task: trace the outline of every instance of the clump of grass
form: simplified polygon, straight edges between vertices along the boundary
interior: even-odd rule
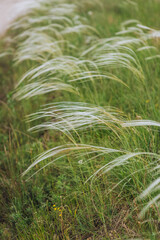
[[[59,90],[65,90],[70,91],[74,88],[67,83],[55,82],[58,78],[69,78],[70,83],[74,82],[75,83],[80,80],[85,83],[86,78],[92,80],[95,75],[98,78],[109,78],[123,83],[123,81],[109,71],[106,74],[106,69],[116,69],[120,68],[129,70],[135,77],[144,82],[145,78],[141,64],[137,54],[133,49],[138,46],[138,52],[139,50],[139,46],[144,46],[143,49],[148,49],[146,41],[159,33],[155,30],[154,33],[144,33],[143,30],[151,30],[150,28],[143,26],[136,20],[131,20],[124,22],[121,26],[122,30],[116,35],[133,34],[137,37],[115,37],[107,39],[100,39],[88,49],[84,51],[79,58],[64,55],[60,53],[60,57],[52,57],[48,60],[42,55],[39,57],[43,59],[41,64],[37,67],[28,71],[21,79],[19,83],[20,84],[25,81],[32,82],[21,88],[15,95],[15,97],[26,98],[52,91]],[[33,130],[49,130],[47,129],[58,130],[70,134],[69,130],[73,129],[76,133],[78,129],[85,129],[87,125],[94,127],[99,124],[104,124],[108,127],[110,123],[118,124],[119,120],[111,113],[100,108],[94,108],[83,103],[70,103],[69,104],[63,102],[47,108],[38,113],[31,115],[32,120],[42,119],[46,117],[50,117],[54,120],[52,122],[45,122],[30,129]],[[74,5],[62,5],[64,4],[55,6],[56,17],[50,17],[50,14],[44,17],[33,19],[33,27],[28,30],[27,25],[21,25],[27,29],[17,37],[20,39],[27,38],[20,47],[22,50],[22,59],[20,56],[18,62],[21,62],[25,55],[25,51],[28,51],[28,42],[31,50],[34,45],[29,37],[35,39],[34,33],[46,38],[48,37],[42,34],[47,30],[47,32],[52,32],[51,37],[60,41],[64,40],[64,35],[75,33],[81,34],[81,30],[86,26],[81,25],[69,26],[73,22],[67,17],[73,15],[75,7]],[[49,79],[54,76],[53,83],[51,88],[46,87]],[[46,21],[47,25],[41,27],[35,25],[38,23],[45,22]],[[37,49],[34,54],[35,58],[31,56],[30,60],[35,61]],[[132,154],[126,157],[125,156],[117,159],[129,159]],[[48,17],[53,22],[59,22],[57,23],[48,24]],[[46,7],[45,14],[50,9]],[[44,76],[47,76],[47,80],[44,80]],[[73,77],[78,74],[78,78]],[[66,111],[62,114],[60,111]],[[117,74],[121,73],[121,69]],[[136,23],[136,26],[131,26]],[[114,131],[111,124],[111,129]],[[46,51],[50,52],[49,49]],[[59,109],[54,109],[55,107]],[[40,44],[39,47],[41,49]]]
[[[125,219],[120,216],[119,221],[128,238],[133,237],[149,236],[148,232],[142,233],[148,228],[158,232],[157,221],[159,217],[159,156],[157,139],[160,134],[145,128],[132,128],[139,126],[159,126],[159,122],[141,119],[148,118],[149,113],[147,104],[151,102],[152,112],[152,118],[159,116],[151,100],[153,95],[150,90],[149,85],[155,90],[159,73],[151,68],[156,68],[155,59],[159,59],[157,40],[159,36],[159,31],[141,24],[139,20],[131,19],[123,22],[120,27],[120,31],[114,31],[111,36],[101,36],[97,29],[89,24],[95,18],[91,8],[103,9],[106,4],[101,1],[74,1],[70,3],[64,0],[38,1],[30,10],[30,14],[20,19],[12,25],[12,30],[20,33],[13,39],[17,44],[15,56],[16,68],[22,68],[23,75],[17,84],[13,99],[23,100],[23,105],[34,102],[39,109],[39,99],[46,103],[41,110],[34,110],[29,116],[27,124],[32,125],[29,130],[42,133],[35,133],[42,138],[42,142],[47,138],[43,151],[25,171],[22,175],[25,176],[33,167],[37,170],[28,178],[32,181],[39,175],[47,178],[51,163],[55,174],[62,178],[62,182],[58,183],[62,191],[74,179],[73,188],[66,190],[65,198],[73,199],[73,206],[61,206],[65,212],[61,217],[59,234],[63,240],[68,237],[69,230],[64,221],[66,207],[72,216],[73,226],[78,222],[83,235],[88,232],[98,231],[97,226],[102,228],[103,236],[112,239],[111,226],[119,226],[113,222],[118,210],[112,211],[112,205],[127,205],[127,211]],[[137,12],[140,4],[130,1],[124,1],[129,5],[134,6]],[[134,230],[130,230],[133,221],[126,222],[133,216],[136,223]],[[120,237],[125,238],[122,229],[118,234],[116,229],[116,238]],[[112,10],[118,14],[121,9],[119,5]],[[84,203],[87,207],[87,215],[82,209]],[[154,226],[146,221],[151,221],[154,217]],[[138,222],[146,218],[140,227]],[[69,237],[73,238],[73,232],[69,232]],[[138,235],[132,233],[138,228]],[[55,192],[60,195],[60,191],[54,188]],[[24,64],[28,70],[23,71]],[[56,175],[53,181],[58,182]],[[85,225],[86,219],[90,223]],[[153,75],[153,81],[149,78]],[[76,209],[80,209],[78,215]],[[137,119],[132,121],[133,116]],[[100,21],[99,16],[96,21]],[[132,210],[128,210],[131,205]],[[95,224],[95,219],[99,220]],[[142,226],[145,222],[147,226]],[[90,206],[92,201],[93,208]]]
[[[84,159],[86,155],[88,156],[93,155],[93,157],[89,157],[86,161],[92,161],[96,159],[97,157],[101,157],[107,154],[115,153],[119,153],[124,154],[118,157],[104,165],[99,168],[94,174],[89,177],[86,181],[87,182],[91,179],[97,178],[97,175],[99,178],[101,174],[106,174],[113,169],[124,165],[128,165],[130,159],[134,158],[134,161],[136,161],[135,159],[140,156],[147,155],[153,159],[154,159],[154,162],[151,162],[147,167],[151,171],[155,170],[156,171],[156,176],[160,173],[156,170],[159,170],[159,155],[154,153],[144,152],[137,152],[131,153],[124,150],[112,149],[99,146],[95,146],[82,144],[77,144],[75,145],[71,145],[59,146],[48,151],[39,156],[33,163],[23,174],[23,176],[28,173],[31,169],[41,162],[49,158],[53,158],[53,160],[45,165],[37,171],[30,177],[32,177],[44,168],[49,165],[54,163],[55,162],[60,160],[64,157],[69,154],[71,154],[76,151],[78,156],[78,158],[80,158]],[[159,178],[156,178],[150,185],[147,189],[143,191],[139,197],[139,198],[143,198],[152,193],[153,192],[158,192],[159,188],[159,182],[160,182]],[[144,216],[145,212],[148,210],[151,205],[157,203],[155,202],[159,200],[159,194],[158,194],[141,210],[140,217]],[[85,160],[79,160],[78,164],[85,164]],[[136,174],[138,170],[139,171],[142,171],[142,169],[139,169],[134,172],[132,172],[132,175]],[[84,153],[79,153],[84,150]]]

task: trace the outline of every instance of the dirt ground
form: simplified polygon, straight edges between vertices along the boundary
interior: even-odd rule
[[[28,0],[0,0],[0,36],[4,35],[4,34],[10,25],[11,22],[19,16],[23,14],[24,14],[27,9],[26,4]]]

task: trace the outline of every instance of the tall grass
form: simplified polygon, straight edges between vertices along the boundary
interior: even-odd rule
[[[28,71],[21,79],[19,84],[25,81],[32,82],[19,89],[15,96],[21,99],[28,98],[37,95],[47,93],[51,91],[60,90],[74,91],[74,86],[67,84],[78,81],[85,82],[85,79],[93,81],[94,76],[98,79],[105,78],[116,80],[121,83],[124,81],[118,78],[121,70],[117,72],[117,69],[127,69],[132,73],[136,80],[144,81],[144,75],[143,70],[135,50],[138,46],[138,51],[147,50],[154,46],[148,46],[147,40],[155,38],[159,36],[159,31],[147,27],[140,24],[135,20],[130,20],[121,24],[122,30],[116,35],[126,35],[122,37],[115,37],[107,39],[98,39],[96,43],[91,43],[91,47],[83,52],[78,58],[66,56],[62,53],[66,50],[61,47],[61,43],[67,41],[66,34],[75,34],[82,35],[84,30],[92,29],[94,33],[93,27],[81,24],[81,17],[75,14],[76,5],[63,3],[60,4],[53,0],[54,5],[51,9],[51,3],[47,1],[44,3],[40,3],[39,8],[46,15],[32,18],[27,17],[13,24],[14,29],[20,28],[24,31],[16,37],[16,41],[22,40],[18,49],[18,54],[15,60],[19,63],[27,59],[32,61],[41,62],[38,66]],[[76,132],[81,129],[85,129],[87,125],[94,128],[98,124],[104,124],[112,130],[114,124],[118,125],[119,121],[112,113],[102,109],[95,108],[84,103],[66,103],[61,102],[47,108],[35,114],[31,115],[32,120],[42,119],[49,117],[54,120],[48,122],[44,122],[30,129],[31,130],[58,130],[63,132],[67,132],[72,129]],[[144,153],[135,152],[135,153],[123,156],[116,159],[110,163],[114,166],[120,165],[130,158]],[[124,128],[127,126],[148,125],[147,121],[135,121],[122,124]],[[158,178],[149,187],[150,190],[159,183]],[[158,195],[146,206],[149,207],[155,201],[159,199]],[[66,79],[63,84],[57,79]],[[77,48],[74,45],[69,43],[70,48]],[[147,190],[141,195],[142,196],[147,196]],[[133,34],[137,37],[131,37],[127,34]],[[116,75],[113,75],[113,69],[116,69]],[[81,92],[81,87],[76,87]],[[144,30],[150,32],[145,34]],[[57,59],[56,55],[61,55]],[[97,94],[100,93],[96,88]],[[28,28],[31,23],[32,27]],[[149,154],[153,155],[153,153],[145,153]],[[34,163],[38,163],[41,159]],[[151,123],[149,125],[156,125]],[[139,46],[145,46],[141,48]]]
[[[12,25],[12,30],[18,32],[13,41],[18,42],[15,57],[15,63],[19,66],[26,65],[28,69],[18,81],[15,91],[14,98],[25,101],[30,98],[39,99],[39,95],[46,95],[47,104],[35,113],[31,113],[27,119],[30,126],[29,131],[50,131],[51,135],[58,131],[60,135],[66,136],[65,143],[50,149],[39,155],[35,161],[24,171],[23,176],[27,174],[31,169],[39,164],[40,168],[34,172],[32,176],[49,165],[66,158],[75,160],[77,165],[84,165],[92,161],[97,163],[101,158],[98,169],[95,168],[84,182],[86,185],[90,183],[93,189],[96,181],[103,175],[111,173],[115,178],[115,185],[110,187],[109,182],[107,196],[111,194],[117,186],[122,185],[122,194],[127,191],[128,181],[132,181],[132,186],[137,186],[137,191],[133,201],[143,199],[143,207],[139,214],[140,219],[148,212],[148,219],[151,213],[151,206],[155,206],[154,218],[159,218],[160,180],[159,175],[159,153],[151,151],[155,149],[146,145],[149,130],[135,127],[155,126],[159,128],[160,124],[153,120],[132,120],[128,112],[119,105],[120,110],[115,106],[110,106],[110,101],[106,102],[106,94],[113,90],[115,99],[124,94],[121,89],[128,89],[132,91],[136,86],[145,89],[147,96],[151,96],[147,83],[147,76],[150,70],[149,62],[159,58],[157,42],[160,31],[146,26],[134,19],[128,20],[122,23],[118,32],[114,36],[106,38],[101,38],[99,32],[93,27],[89,25],[88,20],[79,13],[81,9],[93,6],[103,8],[103,1],[70,1],[44,1],[36,1],[29,15],[24,16]],[[124,1],[128,4],[134,5],[137,10],[139,4],[132,1]],[[153,131],[152,136],[157,135]],[[129,198],[133,197],[131,192]],[[51,101],[53,95],[55,99]],[[101,195],[106,194],[101,191]]]

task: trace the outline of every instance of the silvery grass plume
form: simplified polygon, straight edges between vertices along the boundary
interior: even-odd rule
[[[152,205],[156,204],[157,207],[159,207],[160,201],[160,167],[160,163],[158,160],[157,166],[151,169],[154,174],[155,179],[148,187],[140,196],[141,199],[145,198],[151,195],[152,194],[154,194],[154,196],[148,203],[144,208],[140,215],[140,217],[143,217],[145,213],[149,208]],[[122,127],[141,127],[148,126],[160,127],[160,123],[156,121],[150,120],[133,120],[131,121],[127,121],[123,123],[122,122]]]
[[[138,27],[139,25],[140,23],[141,25],[140,21],[139,21],[135,19],[130,19],[128,20],[127,20],[121,23],[120,30],[120,31],[115,34],[118,35],[126,35],[126,34],[128,35],[133,34],[133,36],[139,38],[140,36],[144,34],[144,33],[143,29],[142,29]]]
[[[19,63],[25,60],[44,61],[49,58],[53,58],[55,56],[62,55],[62,52],[71,47],[74,47],[67,40],[68,35],[77,34],[82,35],[83,32],[86,35],[90,34],[90,32],[96,32],[96,30],[90,26],[86,25],[81,22],[81,20],[85,20],[76,13],[76,5],[74,4],[60,3],[54,0],[50,1],[44,1],[44,3],[40,2],[39,8],[34,8],[32,15],[26,16],[22,18],[16,22],[12,25],[12,29],[19,29],[24,31],[15,37],[14,41],[19,43],[18,46],[17,55],[15,59],[17,63]],[[42,16],[36,15],[36,10],[42,10]],[[62,44],[63,42],[68,44]],[[37,52],[37,57],[35,56]]]
[[[97,66],[93,61],[87,60],[82,60],[69,56],[61,56],[45,62],[39,66],[35,67],[24,74],[18,83],[14,97],[20,100],[21,99],[28,98],[45,93],[57,90],[66,90],[71,92],[78,93],[78,89],[80,89],[80,84],[84,84],[88,81],[91,81],[94,86],[94,81],[109,80],[116,81],[123,85],[127,86],[124,81],[123,81],[117,76],[113,74],[108,72],[104,74],[101,74]],[[21,85],[22,82],[26,82],[24,86]]]
[[[70,56],[61,56],[63,57],[58,57],[47,61],[44,63],[39,65],[39,66],[32,69],[25,73],[20,80],[17,86],[24,81],[26,82],[30,82],[40,80],[45,77],[46,78],[53,77],[53,76],[62,80],[66,78],[66,76],[68,80],[73,80],[73,79],[77,80],[77,78],[81,77],[82,73],[86,73],[86,75],[87,79],[90,75],[91,79],[94,74],[95,75],[100,77],[104,76],[99,74],[96,70],[96,75],[95,72],[90,72],[90,69],[95,69],[97,70],[97,67],[95,63],[91,61],[87,60],[81,60],[77,58]]]
[[[151,39],[160,38],[160,30],[157,30],[144,25],[140,22],[136,20],[128,20],[124,22],[121,25],[121,31],[117,33],[117,35],[121,34],[132,33],[139,35],[138,37],[141,38],[146,41],[146,40]],[[136,31],[134,30],[135,28],[136,30]]]
[[[144,46],[139,47],[137,50],[138,51],[148,51],[150,54],[150,56],[145,58],[145,60],[150,60],[156,58],[160,58],[160,55],[157,54],[155,55],[154,56],[151,50],[159,51],[158,50],[154,45],[155,41],[157,41],[160,37],[160,30],[157,30],[146,26],[142,24],[138,21],[133,19],[125,21],[121,25],[121,31],[116,33],[117,36],[123,35],[123,37],[126,37],[126,34],[132,34],[140,41],[144,43],[145,43]],[[151,44],[153,45],[148,45],[148,43]]]
[[[160,37],[160,30],[156,30],[145,26],[140,24],[139,23],[138,27],[147,31],[144,35],[144,39],[148,40],[146,41],[151,41],[154,45],[159,41]],[[146,61],[149,61],[153,59],[153,60],[156,59],[160,59],[160,54],[156,53],[156,51],[158,51],[156,47],[154,47],[155,52],[153,56],[153,53],[152,55],[145,58]],[[149,50],[151,50],[150,48]]]
[[[127,121],[123,123],[122,122],[122,127],[130,127],[145,126],[153,126],[160,127],[160,123],[156,121],[150,120],[130,120],[132,121]]]
[[[94,55],[92,51],[92,60],[83,59],[85,60],[69,56],[63,56],[59,57],[49,60],[35,68],[30,70],[22,76],[17,86],[24,81],[28,82],[35,81],[39,80],[44,78],[44,74],[48,78],[54,76],[63,79],[68,79],[68,82],[74,82],[79,81],[84,82],[89,80],[98,79],[111,79],[120,83],[125,84],[125,82],[119,78],[116,74],[110,73],[110,69],[125,68],[132,72],[136,77],[138,76],[142,81],[144,78],[142,70],[140,64],[137,59],[135,54],[130,48],[124,47],[118,47],[117,49],[109,48],[108,51],[104,51],[104,53],[102,53],[105,48],[104,47],[99,49],[94,50]],[[100,74],[99,71],[103,69],[104,73]],[[88,53],[87,51],[84,55]]]
[[[115,33],[115,36],[108,38],[101,39],[95,40],[93,45],[88,49],[83,52],[82,55],[83,56],[87,54],[95,55],[94,54],[94,53],[99,52],[103,53],[105,50],[105,52],[112,51],[122,51],[123,49],[123,47],[128,47],[128,48],[133,50],[139,47],[147,46],[146,45],[146,39],[145,39],[141,36],[144,36],[144,30],[139,27],[140,23],[138,20],[131,19],[122,23],[120,27],[121,31]]]
[[[150,40],[157,40],[160,36],[160,31],[146,26],[142,24],[141,23],[141,22],[135,19],[129,19],[121,24],[120,28],[121,30],[115,34],[117,35],[115,36],[107,39],[103,39],[97,42],[98,48],[100,44],[103,48],[103,44],[106,50],[109,47],[113,47],[113,48],[121,46],[125,46],[137,51],[137,52],[142,51],[148,50],[149,51],[152,49],[157,50],[157,49],[154,45],[153,41],[151,42]],[[148,45],[148,44],[152,44],[153,45]],[[152,52],[149,53],[152,54]]]
[[[63,41],[53,41],[53,38],[48,35],[44,33],[36,33],[32,32],[34,33],[30,36],[20,44],[16,53],[15,57],[14,61],[15,59],[16,64],[18,64],[24,61],[29,60],[36,61],[40,63],[46,62],[48,59],[49,58],[53,58],[64,55],[63,54],[63,48],[74,48],[74,46],[73,46],[66,41],[62,40]]]
[[[14,29],[21,29],[28,28],[30,25],[40,23],[40,25],[46,21],[47,21],[51,18],[49,17],[53,17],[53,19],[59,16],[65,16],[73,14],[76,8],[75,4],[70,4],[65,2],[67,1],[64,0],[26,0],[28,1],[24,1],[17,3],[17,8],[24,8],[23,6],[30,10],[29,15],[30,13],[29,17],[28,15],[22,17],[18,20],[12,23],[11,27]],[[38,14],[41,13],[40,15]]]
[[[132,72],[136,78],[140,79],[142,81],[144,80],[144,76],[142,68],[140,63],[136,54],[132,49],[128,47],[122,45],[125,45],[125,39],[121,39],[114,38],[110,39],[107,39],[98,41],[95,45],[83,52],[82,56],[84,57],[85,56],[89,54],[90,57],[93,62],[101,69],[114,69],[123,68],[128,70]],[[127,37],[126,42],[126,46],[129,39]],[[119,42],[123,41],[123,44]]]
[[[60,90],[62,85],[61,84],[63,80],[66,84],[70,84],[78,82],[83,84],[87,81],[92,81],[96,80],[109,79],[116,81],[122,84],[126,85],[122,80],[112,73],[100,74],[99,70],[97,66],[93,61],[87,60],[81,60],[77,58],[69,56],[61,56],[63,57],[58,57],[48,61],[30,70],[24,74],[17,85],[17,87],[20,86],[16,91],[17,92],[15,96],[16,96],[20,97],[22,92],[28,92],[28,97],[30,89],[32,92],[34,85],[35,81],[37,86],[42,89],[43,84],[44,79],[48,80],[48,82],[53,82],[54,85],[53,79],[55,79],[55,81],[58,88],[57,82],[58,78],[60,80],[60,84],[59,89]],[[20,87],[21,88],[20,84],[25,81],[25,84],[29,83],[33,83],[34,84],[27,85],[28,87],[23,86],[21,91]],[[36,95],[36,91],[35,94],[33,95]]]
[[[38,17],[38,23],[34,22],[32,18],[32,25],[28,23],[28,27],[24,28],[21,29],[24,31],[17,36],[16,36],[15,40],[18,41],[24,40],[25,38],[29,37],[33,34],[38,33],[36,34],[43,32],[41,33],[46,33],[54,38],[55,38],[58,40],[63,40],[66,36],[67,34],[76,33],[81,34],[83,31],[84,30],[89,33],[89,29],[96,32],[96,30],[92,27],[91,26],[82,24],[80,16],[77,15],[73,16],[75,15],[69,17],[61,16],[48,16],[44,18],[40,17]],[[30,17],[28,16],[26,19],[27,19]],[[41,19],[42,23],[40,21]],[[18,24],[20,23],[15,23]],[[30,25],[30,29],[29,27]]]
[[[44,75],[48,77],[51,76],[56,75],[57,78],[58,74],[62,75],[60,76],[68,75],[71,77],[74,73],[78,73],[82,71],[81,68],[81,67],[85,66],[85,62],[78,59],[74,57],[70,56],[61,56],[63,57],[58,57],[47,61],[44,63],[39,65],[39,66],[32,69],[25,73],[20,80],[18,84],[18,86],[21,82],[25,81],[29,82],[34,81],[38,78],[40,78],[40,79],[45,76]]]
[[[45,94],[56,91],[66,91],[78,94],[78,90],[71,85],[70,84],[66,84],[60,81],[59,79],[55,78],[50,78],[49,80],[47,79],[41,79],[41,81],[39,81],[31,83],[24,85],[24,87],[17,88],[16,93],[12,96],[18,100],[27,99],[28,99],[32,97],[40,95]]]
[[[89,161],[92,161],[99,157],[105,156],[107,154],[119,153],[121,155],[113,159],[105,164],[101,167],[86,180],[87,183],[90,179],[92,183],[98,178],[102,175],[107,173],[115,168],[125,166],[123,165],[128,165],[130,161],[141,161],[145,155],[155,160],[150,164],[142,170],[159,170],[159,166],[160,156],[156,154],[148,152],[128,152],[124,150],[119,150],[115,149],[96,146],[84,144],[68,144],[53,148],[39,155],[37,158],[28,168],[23,174],[23,176],[27,174],[31,169],[41,162],[42,162],[50,158],[54,159],[47,163],[37,171],[33,175],[28,178],[29,179],[40,171],[44,168],[67,156],[71,156],[75,159],[82,159],[77,162],[80,164],[84,164]],[[147,189],[143,191],[143,193],[138,196],[137,199],[141,199],[151,194],[159,191],[160,178],[158,177]],[[148,209],[149,209],[151,205],[155,204],[159,205],[160,194],[158,193],[142,210],[139,215],[139,217],[143,217]],[[128,178],[134,176],[138,171],[134,171],[128,176],[117,184],[114,188],[118,186],[122,182]],[[108,193],[109,193],[114,189],[110,189]]]
[[[86,103],[78,102],[57,102],[59,103],[49,104],[45,108],[38,112],[28,116],[28,121],[32,122],[33,121],[40,119],[44,122],[29,129],[31,131],[53,130],[57,130],[62,132],[67,135],[73,139],[71,132],[75,132],[79,137],[78,130],[85,130],[89,128],[111,129],[118,137],[118,132],[122,131],[120,126],[119,126],[122,122],[122,112],[121,112],[114,108],[108,107],[101,107]],[[47,118],[47,122],[43,121]]]
[[[65,76],[65,74],[69,74],[69,80],[70,82],[91,80],[96,79],[108,78],[125,84],[125,82],[120,78],[120,74],[116,75],[110,72],[109,73],[110,69],[125,68],[132,72],[137,79],[143,80],[144,78],[143,71],[137,56],[135,52],[131,48],[136,45],[140,45],[140,46],[145,44],[143,40],[138,38],[132,37],[116,37],[105,39],[100,39],[91,47],[82,53],[80,61],[80,59],[67,56],[63,56],[63,46],[69,46],[65,48],[73,48],[75,47],[65,40],[51,41],[55,38],[49,36],[45,33],[41,33],[41,26],[34,29],[33,30],[28,29],[23,33],[19,35],[22,40],[25,35],[27,40],[22,41],[19,47],[16,58],[17,63],[28,59],[32,60],[36,60],[42,64],[33,70],[32,69],[24,75],[20,81],[20,83],[30,75],[37,71],[37,74],[31,77],[31,80],[36,80],[35,78],[43,77],[43,74],[47,74],[51,75],[51,73],[56,74],[56,72],[63,72]],[[131,20],[122,24],[123,27],[134,22],[138,22],[135,20]],[[98,73],[92,74],[93,69],[96,73],[97,69],[103,71],[101,75]],[[77,71],[80,76],[74,79],[73,73]],[[65,65],[70,70],[70,74],[65,71]],[[84,65],[81,69],[75,65]],[[146,46],[141,48],[140,50],[147,48]],[[87,68],[88,72],[86,75],[85,73]],[[34,33],[30,35],[31,30]],[[39,29],[37,33],[35,29]],[[55,65],[52,68],[51,65]],[[47,27],[49,26],[45,26],[44,29]]]
[[[90,145],[84,144],[65,144],[67,145],[63,145],[55,147],[47,151],[42,154],[40,154],[37,158],[29,167],[23,174],[22,176],[26,175],[32,168],[41,162],[49,158],[54,157],[54,160],[48,163],[47,165],[43,166],[43,168],[68,155],[72,155],[74,151],[77,155],[77,158],[81,153],[83,154],[79,156],[82,156],[85,157],[85,155],[92,154],[96,154],[99,156],[100,156],[111,153],[120,153],[124,151],[108,148]],[[81,160],[80,159],[79,164],[85,163],[85,161]],[[34,175],[41,170],[41,169],[34,173]]]
[[[18,85],[13,96],[13,98],[18,99],[16,100],[28,99],[35,96],[45,94],[50,92],[59,91],[67,91],[76,94],[80,95],[80,85],[74,86],[70,84],[80,83],[84,84],[89,81],[92,81],[93,85],[95,80],[99,80],[108,79],[116,81],[122,84],[127,87],[127,85],[120,79],[116,76],[112,74],[108,73],[107,75],[103,75],[101,74],[97,71],[88,71],[86,72],[82,72],[76,73],[71,76],[66,75],[69,80],[66,80],[66,83],[61,80],[60,75],[58,79],[58,77],[49,77],[45,79],[44,77],[41,78],[37,80],[30,83],[27,83],[23,86],[20,85],[18,88]]]
[[[81,56],[83,57],[87,57],[93,61],[94,61],[97,66],[104,71],[104,67],[113,68],[125,68],[132,72],[137,79],[144,80],[144,75],[142,67],[139,58],[138,53],[144,51],[142,52],[147,52],[148,56],[147,58],[144,54],[144,60],[150,60],[156,58],[160,58],[160,55],[154,55],[157,49],[154,45],[148,45],[151,44],[150,39],[158,38],[160,36],[159,31],[152,29],[142,25],[139,21],[133,19],[125,21],[121,25],[121,31],[116,33],[117,36],[110,38],[103,39],[99,39],[93,43],[91,47],[83,52]]]

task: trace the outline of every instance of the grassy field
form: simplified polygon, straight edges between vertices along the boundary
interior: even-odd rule
[[[156,0],[80,0],[47,0],[43,1],[37,0],[31,7],[30,12],[13,23],[8,33],[0,42],[0,77],[1,81],[0,96],[0,155],[1,159],[0,174],[0,239],[41,240],[78,240],[149,239],[156,240],[160,239],[160,210],[159,206],[160,194],[159,160],[160,156],[160,100],[159,96],[160,88],[160,54],[160,38],[159,23],[160,1]]]

